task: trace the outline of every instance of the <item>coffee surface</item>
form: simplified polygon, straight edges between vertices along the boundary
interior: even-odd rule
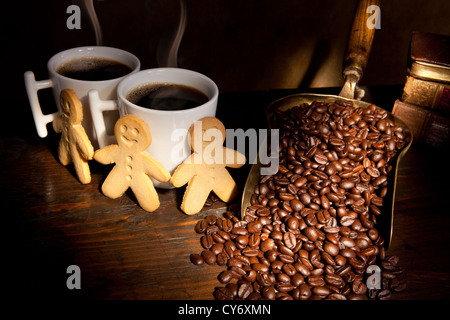
[[[115,79],[124,76],[132,71],[131,67],[118,61],[100,57],[85,57],[78,59],[74,59],[64,63],[57,68],[56,72],[69,78],[87,81],[98,81]]]
[[[151,84],[146,84],[133,89],[129,92],[126,98],[131,102],[144,108],[159,110],[182,110],[194,108],[205,103],[209,100],[206,94],[195,88],[187,86],[169,83],[149,83]]]

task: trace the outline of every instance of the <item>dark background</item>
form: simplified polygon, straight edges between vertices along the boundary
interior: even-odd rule
[[[188,14],[188,24],[179,51],[179,66],[204,73],[216,82],[221,92],[249,91],[291,88],[338,87],[343,83],[341,75],[344,49],[357,0],[321,0],[315,1],[281,0],[276,1],[260,0],[239,1],[235,0],[187,0]],[[86,17],[81,21],[81,30],[69,30],[65,24],[70,15],[66,11],[68,6],[78,2],[69,0],[19,1],[2,2],[2,59],[4,84],[3,89],[3,112],[10,117],[9,126],[3,126],[2,131],[5,135],[12,130],[24,130],[33,135],[35,131],[24,87],[23,72],[33,70],[37,80],[47,79],[46,63],[50,57],[60,51],[76,46],[95,45],[95,35]],[[381,2],[381,29],[376,30],[372,53],[361,83],[365,85],[380,85],[403,84],[405,80],[409,41],[413,30],[450,34],[450,2],[446,0],[435,0],[429,1],[409,0],[385,1]],[[133,53],[141,60],[143,69],[158,67],[156,54],[159,45],[166,39],[177,22],[180,6],[178,0],[93,0],[103,32],[103,45],[118,47]]]

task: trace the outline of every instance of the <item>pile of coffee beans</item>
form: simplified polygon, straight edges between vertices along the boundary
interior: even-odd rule
[[[216,299],[291,299],[299,300],[316,299],[389,299],[392,293],[405,289],[405,281],[402,267],[398,265],[398,257],[385,255],[384,241],[377,228],[377,219],[382,213],[383,202],[388,190],[389,173],[392,169],[392,161],[400,150],[406,145],[403,129],[390,120],[387,112],[374,106],[366,108],[354,108],[351,102],[340,100],[327,102],[315,102],[291,108],[283,112],[274,110],[271,126],[280,130],[279,169],[275,175],[261,175],[244,219],[239,218],[239,208],[232,205],[222,218],[212,215],[198,221],[195,227],[196,232],[202,234],[201,244],[204,249],[200,254],[191,254],[190,258],[193,264],[218,264],[227,268],[217,276],[223,286],[216,287],[213,294]]]

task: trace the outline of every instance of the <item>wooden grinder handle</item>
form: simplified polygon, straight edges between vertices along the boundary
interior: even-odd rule
[[[369,57],[376,28],[372,21],[375,19],[375,14],[379,20],[380,16],[380,13],[370,9],[380,10],[380,0],[360,0],[358,4],[348,39],[343,65],[343,73],[345,77],[350,73],[356,73],[358,76],[358,80],[362,77],[363,71],[366,66]],[[370,8],[368,7],[374,5],[379,8],[374,7]]]

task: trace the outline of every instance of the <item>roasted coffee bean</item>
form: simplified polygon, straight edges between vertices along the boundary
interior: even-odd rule
[[[339,288],[343,287],[345,283],[342,277],[336,274],[327,274],[325,277],[326,282],[330,284],[331,285],[335,286]]]
[[[218,230],[219,232],[219,228],[218,226],[214,224],[215,225],[210,225],[206,228],[205,232],[207,233],[205,234],[213,234],[217,232]]]
[[[313,294],[317,295],[323,298],[324,297],[328,296],[331,292],[329,288],[325,286],[316,286],[312,288],[312,290]]]
[[[307,193],[302,193],[300,196],[300,200],[303,204],[304,205],[309,205],[311,202],[311,196]]]
[[[278,282],[285,283],[290,283],[291,279],[288,275],[282,272],[278,273],[276,277],[278,281]]]
[[[234,266],[238,267],[242,267],[243,265],[242,261],[236,257],[232,257],[234,258],[230,258],[227,262],[228,267],[232,267]]]
[[[248,245],[251,247],[258,247],[260,243],[261,239],[259,234],[255,233],[254,233],[249,237],[248,238]]]
[[[295,230],[299,228],[300,224],[299,219],[295,217],[290,217],[287,221],[287,223],[286,223],[289,228],[290,229],[295,231]]]
[[[392,290],[396,292],[400,292],[406,289],[406,282],[404,278],[402,277],[397,277],[391,280],[389,285]]]
[[[231,292],[234,298],[237,297],[238,285],[236,283],[232,282],[228,283],[227,283],[225,287],[229,289]]]
[[[308,237],[308,239],[312,241],[316,241],[319,236],[317,229],[313,226],[312,226],[310,227],[309,227],[304,230],[304,234]]]
[[[226,265],[229,258],[229,256],[224,252],[220,252],[222,253],[217,254],[216,259],[217,264],[220,266]]]
[[[208,221],[205,219],[201,219],[196,223],[195,230],[198,233],[204,233],[208,225]]]
[[[260,249],[264,252],[271,250],[274,248],[275,244],[274,240],[269,238],[263,241],[260,246]]]
[[[338,293],[331,293],[327,298],[327,300],[347,300],[346,296],[342,294]]]
[[[359,280],[355,280],[352,284],[352,290],[354,293],[359,295],[363,295],[367,292],[367,288],[366,284]]]
[[[260,263],[255,263],[251,265],[252,269],[258,272],[267,272],[269,271],[269,267],[267,265]]]
[[[232,292],[229,288],[225,287],[216,287],[213,294],[216,300],[233,300],[234,296]]]
[[[290,249],[284,245],[282,244],[281,243],[278,247],[278,249],[280,253],[280,254],[287,255],[292,257],[294,256],[294,252]]]
[[[249,282],[252,283],[256,281],[256,277],[257,273],[255,270],[249,270],[246,275],[243,276],[243,278],[244,280]]]
[[[201,237],[201,242],[202,246],[206,249],[208,249],[212,247],[214,243],[214,241],[211,235],[209,234],[207,234]]]
[[[233,267],[229,267],[229,271],[232,273],[233,277],[237,279],[241,279],[246,273],[246,272],[243,268],[235,266],[231,266]]]
[[[216,256],[212,251],[208,250],[203,250],[201,254],[202,257],[206,263],[211,265],[216,263]]]
[[[296,273],[292,276],[291,277],[291,283],[296,287],[300,286],[301,284],[305,283],[305,281],[304,276],[298,273]]]
[[[246,228],[242,227],[236,227],[235,225],[231,231],[232,234],[237,235],[246,235],[248,234],[248,230]]]
[[[284,264],[282,261],[278,260],[274,261],[273,261],[270,266],[271,267],[271,271],[276,274],[282,271]]]
[[[286,293],[287,292],[291,291],[296,287],[292,285],[287,283],[281,283],[276,285],[276,289],[280,292]]]
[[[295,269],[301,274],[306,277],[310,275],[310,269],[302,263],[300,262],[298,262],[294,264]]]
[[[247,225],[247,229],[249,233],[255,233],[260,232],[262,228],[262,223],[258,220],[254,220],[256,221],[249,222]]]
[[[215,225],[217,221],[217,216],[213,215],[209,215],[205,218],[209,225]]]
[[[291,277],[295,275],[297,272],[295,268],[292,264],[284,264],[283,266],[283,270],[287,275]]]
[[[260,253],[261,252],[257,249],[254,249],[250,247],[245,247],[241,252],[244,256],[251,257],[255,257],[259,255]]]
[[[390,290],[388,289],[383,289],[385,290],[380,290],[377,294],[377,299],[382,300],[389,300],[391,298],[391,294],[392,294]]]
[[[203,255],[197,254],[191,254],[190,257],[190,261],[195,265],[200,265],[204,264],[205,261],[204,260],[202,256]]]
[[[322,286],[326,285],[326,283],[323,276],[319,275],[310,275],[307,279],[308,284],[314,287],[315,286]]]
[[[267,273],[257,273],[257,282],[262,286],[271,286],[275,282],[273,278]]]
[[[308,284],[304,283],[297,288],[299,288],[298,297],[299,300],[306,300],[310,298],[312,294],[311,289],[311,288]]]
[[[336,262],[335,261],[331,255],[324,251],[321,254],[323,262],[324,262],[330,266],[336,266]]]
[[[225,284],[230,282],[234,277],[232,272],[228,270],[224,270],[226,271],[223,271],[219,274],[218,279],[221,283]]]
[[[288,249],[292,249],[296,246],[297,242],[296,235],[291,232],[287,231],[289,232],[285,232],[283,236],[283,240],[285,245]],[[280,250],[281,252],[281,249]],[[293,253],[292,254],[293,256]]]
[[[211,236],[214,242],[219,243],[224,243],[226,241],[221,235],[217,233],[213,233]]]
[[[216,255],[217,255],[223,251],[224,247],[225,246],[221,243],[216,243],[209,249]]]
[[[274,287],[272,286],[264,286],[261,291],[262,294],[265,299],[270,300],[274,300],[276,296],[276,292]]]
[[[352,189],[354,186],[354,182],[350,180],[341,180],[340,184],[339,185],[341,188],[346,189]]]
[[[336,245],[330,242],[326,242],[323,247],[326,252],[332,256],[336,256],[339,252],[339,246]]]
[[[253,289],[252,285],[248,282],[244,282],[242,283],[241,283],[238,289],[238,297],[242,299],[244,299],[248,297],[253,291]]]
[[[241,235],[237,237],[236,237],[234,241],[235,241],[237,247],[243,249],[241,248],[245,248],[248,245],[249,239],[248,235]]]
[[[278,257],[279,260],[284,263],[290,264],[294,263],[295,260],[294,260],[293,256],[285,254],[279,254]]]
[[[243,255],[238,254],[233,257],[241,261],[244,266],[249,266],[251,263],[250,258],[247,257]]]

